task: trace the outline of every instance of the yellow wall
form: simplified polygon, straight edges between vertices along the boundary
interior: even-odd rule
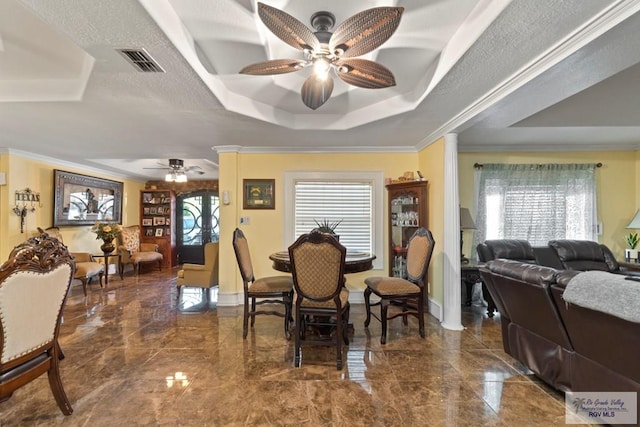
[[[434,250],[429,270],[429,291],[431,298],[442,304],[444,296],[443,282],[444,264],[443,248],[444,228],[444,138],[420,151],[418,157],[419,169],[423,174],[429,183],[428,188],[428,227],[432,233],[435,241]]]
[[[607,152],[599,151],[593,152],[508,153],[460,153],[458,157],[459,171],[460,202],[461,206],[472,208],[473,204],[474,178],[475,170],[472,164],[477,163],[600,163],[604,165],[596,171],[597,187],[597,204],[598,216],[603,225],[603,233],[598,240],[609,247],[619,259],[623,259],[625,245],[623,237],[628,231],[625,227],[640,206],[639,188],[637,182],[640,175],[640,169],[638,153],[631,151],[613,151]],[[476,252],[471,248],[472,240],[470,233],[465,232],[465,247],[463,251],[466,255]],[[475,211],[471,215],[476,218]]]
[[[0,155],[0,170],[6,173],[7,185],[0,187],[0,199],[2,203],[0,210],[0,259],[5,260],[15,246],[37,233],[37,227],[46,228],[53,225],[54,194],[53,170],[58,169],[123,182],[124,186],[123,197],[123,225],[139,224],[139,191],[144,188],[144,182],[118,179],[108,175],[84,171],[42,160],[38,160],[11,153]],[[65,244],[73,251],[99,252],[100,242],[96,241],[95,234],[90,232],[90,226],[79,227],[61,227],[61,231]],[[40,193],[42,207],[37,207],[35,212],[29,213],[26,218],[24,233],[20,233],[20,218],[11,211],[14,205],[14,192],[27,188]]]
[[[338,153],[270,154],[220,153],[220,171],[219,175],[220,191],[232,190],[231,204],[221,209],[220,294],[242,292],[242,283],[231,244],[233,228],[240,227],[248,238],[255,275],[261,277],[278,274],[272,268],[272,264],[268,257],[270,253],[286,249],[292,242],[284,242],[284,173],[288,171],[325,171],[329,170],[350,171],[358,170],[383,171],[385,177],[397,178],[405,172],[418,170],[418,159],[416,153]],[[272,210],[242,210],[242,179],[275,179],[275,194],[276,208]],[[369,276],[386,274],[386,270],[373,270],[366,273],[348,275],[349,288],[364,289],[363,279]],[[386,261],[388,242],[388,232],[385,220],[384,237],[385,254],[375,254]],[[250,225],[239,225],[239,216],[249,216]],[[387,269],[387,263],[383,261],[383,267]]]

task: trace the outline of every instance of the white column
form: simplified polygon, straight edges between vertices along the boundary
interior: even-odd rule
[[[458,165],[457,134],[446,134],[445,137],[444,166],[444,237],[443,247],[444,253],[444,270],[443,274],[444,286],[444,309],[442,325],[445,329],[456,330],[464,329],[461,322],[461,308],[460,229],[458,181]]]

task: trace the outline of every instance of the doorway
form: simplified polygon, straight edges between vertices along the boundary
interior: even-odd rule
[[[220,229],[219,224],[219,202],[218,193],[213,191],[198,191],[190,193],[182,194],[177,197],[177,215],[176,240],[179,264],[189,263],[198,264],[204,264],[204,245],[209,242],[215,242],[219,240]]]

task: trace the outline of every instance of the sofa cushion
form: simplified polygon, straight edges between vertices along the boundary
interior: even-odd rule
[[[542,285],[548,285],[555,282],[555,278],[558,271],[553,268],[511,260],[500,259],[491,261],[487,264],[487,268],[493,273],[526,282]]]
[[[75,278],[89,278],[104,272],[104,265],[100,263],[96,262],[76,262]]]

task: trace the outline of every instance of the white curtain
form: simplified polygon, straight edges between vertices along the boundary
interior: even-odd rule
[[[597,222],[595,164],[483,164],[476,176],[477,228],[474,241],[474,247],[480,242],[489,239],[525,239],[533,245],[546,245],[550,239],[564,239],[597,240],[596,229]]]

